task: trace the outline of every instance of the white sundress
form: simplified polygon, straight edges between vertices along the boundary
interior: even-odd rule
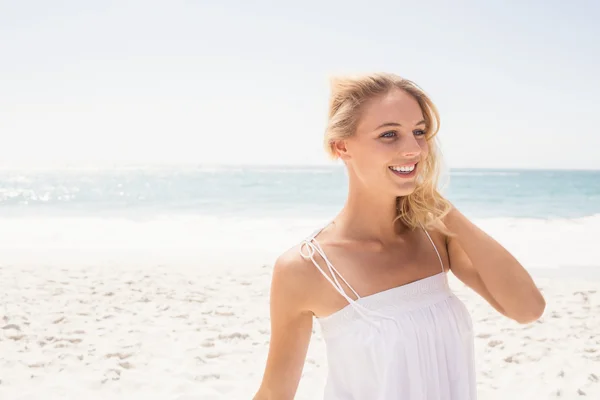
[[[471,318],[463,303],[450,290],[447,278],[440,255],[428,232],[424,230],[433,246],[442,267],[440,273],[420,280],[363,297],[354,290],[329,261],[316,239],[320,229],[302,242],[301,251],[303,257],[311,260],[323,275],[349,303],[346,307],[326,317],[318,318],[327,351],[328,373],[323,400],[476,400],[476,385],[474,359],[474,343]],[[326,274],[314,257],[316,252],[323,258],[331,275]],[[358,299],[354,300],[346,294],[339,280],[343,281]]]

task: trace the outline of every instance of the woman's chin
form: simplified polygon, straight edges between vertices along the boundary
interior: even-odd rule
[[[400,197],[407,196],[415,192],[417,186],[416,181],[412,180],[413,181],[408,181],[401,184],[396,184],[395,187],[396,185],[394,192],[396,197]]]

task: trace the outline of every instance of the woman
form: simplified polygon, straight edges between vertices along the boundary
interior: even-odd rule
[[[333,221],[279,257],[275,263],[271,285],[271,341],[263,380],[255,399],[293,400],[299,381],[312,331],[313,315],[319,321],[326,344],[329,368],[325,394],[326,400],[467,400],[476,398],[471,318],[463,304],[448,288],[447,274],[449,270],[486,300],[499,312],[520,323],[528,323],[540,317],[545,309],[545,301],[528,273],[506,249],[477,227],[440,195],[436,188],[439,160],[434,139],[439,128],[439,116],[433,103],[421,89],[410,81],[392,74],[374,74],[353,78],[341,78],[333,81],[325,144],[328,154],[345,162],[349,179],[349,191],[345,205]]]

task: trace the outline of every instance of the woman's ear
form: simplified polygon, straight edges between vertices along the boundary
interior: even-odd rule
[[[332,143],[332,148],[334,152],[337,156],[338,157],[343,160],[348,160],[350,157],[346,146],[346,142],[343,140],[338,140]]]

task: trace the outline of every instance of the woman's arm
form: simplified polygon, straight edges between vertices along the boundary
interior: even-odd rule
[[[444,219],[444,224],[455,236],[449,237],[447,243],[451,269],[458,278],[477,292],[501,313],[520,323],[527,323],[536,320],[543,314],[545,307],[545,300],[529,274],[519,262],[501,245],[471,222],[461,213],[457,209],[453,209]]]
[[[275,264],[272,277],[270,297],[271,336],[266,366],[260,387],[253,400],[292,400],[296,393],[308,348],[312,331],[313,315],[306,307],[308,294],[306,282],[306,266],[303,260],[298,256],[287,254],[279,258]]]

